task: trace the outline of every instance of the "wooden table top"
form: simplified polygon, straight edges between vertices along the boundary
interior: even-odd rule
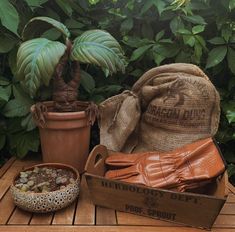
[[[39,163],[39,161],[25,160],[18,160],[11,158],[0,170],[0,231],[9,232],[7,231],[18,232],[24,231],[31,232],[53,231],[58,232],[73,232],[77,231],[86,232],[102,232],[106,231],[119,232],[123,231],[134,232],[173,232],[171,231],[180,232],[203,231],[203,230],[179,225],[168,222],[121,212],[96,206],[92,204],[86,184],[85,180],[82,178],[80,195],[78,200],[68,207],[54,213],[40,214],[26,212],[16,207],[13,203],[9,189],[13,177],[21,170],[26,167]],[[224,206],[213,227],[212,231],[217,232],[226,232],[235,231],[235,191],[233,186],[229,185],[229,195],[227,201]],[[195,212],[196,214],[201,212]]]

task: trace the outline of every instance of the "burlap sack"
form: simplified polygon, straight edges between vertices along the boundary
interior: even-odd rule
[[[100,137],[101,143],[106,146],[111,150],[129,152],[150,151],[154,150],[161,151],[168,151],[203,138],[214,136],[218,128],[220,112],[220,102],[219,95],[215,88],[206,75],[196,65],[177,63],[154,68],[145,73],[135,84],[129,94],[135,95],[135,102],[130,105],[127,101],[125,105],[121,99],[126,98],[125,93],[113,97],[101,104],[101,108],[112,106],[111,112],[119,112],[115,115],[125,115],[125,117],[116,117],[113,122],[109,119],[113,114],[101,111]],[[112,131],[107,130],[108,126],[103,124],[112,123]],[[114,123],[117,119],[120,123]],[[119,104],[114,103],[119,101]],[[139,109],[139,102],[141,108]]]
[[[100,143],[105,145],[114,151],[121,151],[124,146],[130,135],[134,131],[136,127],[139,122],[140,116],[140,105],[138,97],[130,91],[124,91],[123,93],[112,97],[108,99],[99,105],[99,112],[100,118],[99,122],[100,128]]]

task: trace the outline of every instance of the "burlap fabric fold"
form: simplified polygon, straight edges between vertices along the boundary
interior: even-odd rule
[[[169,151],[200,139],[210,137],[215,135],[218,129],[220,113],[220,100],[219,95],[215,88],[203,71],[198,67],[192,64],[175,63],[154,68],[143,74],[130,91],[126,91],[116,96],[112,97],[101,103],[99,107],[100,115],[100,143],[106,146],[110,150],[127,152],[152,151]]]

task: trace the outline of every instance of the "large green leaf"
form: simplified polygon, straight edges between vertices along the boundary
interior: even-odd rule
[[[57,30],[63,34],[66,38],[70,37],[70,33],[67,28],[64,24],[56,20],[49,17],[34,17],[26,24],[22,33],[22,36],[23,40],[29,39],[32,38],[37,37],[47,30],[51,28],[52,27],[56,28]]]
[[[19,133],[11,134],[9,137],[10,145],[11,149],[15,149],[17,156],[17,157],[22,158],[30,151],[38,152],[39,142],[39,137],[38,132],[37,130],[33,130],[28,132],[23,131],[17,132]]]
[[[209,56],[208,56],[206,68],[209,68],[215,66],[221,62],[225,57],[227,52],[227,47],[225,46],[219,46],[213,49],[209,52]]]
[[[17,31],[19,22],[19,16],[17,11],[13,5],[11,4],[9,0],[1,0],[0,3],[0,19],[3,26],[17,35],[18,35]]]
[[[25,0],[30,8],[33,10],[38,7],[39,7],[43,4],[49,0]]]
[[[231,47],[230,48],[229,46],[228,51],[227,57],[228,65],[232,73],[235,74],[235,50]]]
[[[17,54],[17,76],[19,80],[23,81],[23,85],[26,86],[31,97],[35,96],[36,92],[41,85],[44,84],[48,86],[51,78],[54,72],[54,70],[60,59],[63,54],[64,54],[66,47],[65,45],[59,42],[53,41],[43,38],[37,38],[23,43],[20,47]]]
[[[90,30],[85,32],[79,37],[75,39],[71,55],[71,59],[79,61],[83,63],[88,63],[97,65],[107,69],[112,73],[114,73],[120,70],[124,73],[126,63],[124,55],[122,50],[118,42],[107,32],[100,30]]]
[[[30,109],[30,107],[35,103],[29,98],[28,98],[21,96],[20,98],[16,98],[9,101],[5,106],[3,110],[3,114],[7,117],[13,118],[14,117],[19,117],[24,116],[29,113]]]

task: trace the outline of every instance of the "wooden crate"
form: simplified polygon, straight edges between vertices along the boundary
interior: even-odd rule
[[[170,221],[195,227],[210,229],[212,226],[225,202],[227,197],[227,191],[226,187],[228,178],[226,173],[215,182],[207,186],[207,194],[185,193],[177,192],[154,188],[147,187],[104,178],[105,170],[106,172],[105,160],[111,152],[107,152],[104,146],[98,145],[91,152],[87,161],[85,170],[86,170],[85,176],[92,200],[95,205],[101,206],[135,214],[158,219]]]

